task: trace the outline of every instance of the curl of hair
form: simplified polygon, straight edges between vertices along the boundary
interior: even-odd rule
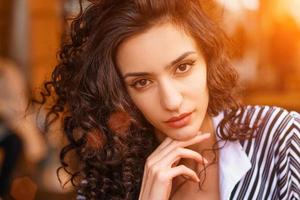
[[[116,52],[120,44],[129,37],[142,32],[160,23],[171,22],[192,36],[197,42],[206,59],[208,72],[207,76],[209,92],[209,101],[208,112],[212,117],[224,110],[228,110],[228,113],[218,128],[220,136],[225,140],[247,139],[245,135],[239,134],[242,127],[248,132],[253,130],[246,125],[241,127],[235,124],[242,114],[240,105],[235,99],[235,89],[237,85],[237,75],[230,63],[227,55],[225,43],[226,38],[221,29],[203,11],[199,0],[96,0],[90,1],[90,5],[71,22],[69,40],[65,40],[58,55],[59,62],[52,73],[51,80],[44,84],[44,89],[41,93],[42,99],[39,103],[44,104],[49,97],[55,97],[47,114],[46,121],[46,127],[50,126],[53,121],[58,118],[60,113],[63,120],[64,132],[69,142],[62,150],[60,156],[63,169],[71,175],[71,181],[78,190],[80,194],[89,199],[138,199],[145,160],[158,145],[153,133],[153,127],[148,123],[129,97],[115,62]],[[117,127],[117,132],[112,126],[110,121],[112,114],[117,112],[126,113],[128,119],[124,119],[125,126]],[[70,151],[75,151],[80,163],[77,171],[70,170],[65,158]]]

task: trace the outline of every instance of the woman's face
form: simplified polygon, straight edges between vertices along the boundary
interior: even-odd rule
[[[117,64],[123,77],[129,94],[135,104],[145,117],[155,128],[155,134],[160,141],[166,136],[179,140],[186,140],[196,135],[199,130],[206,115],[209,97],[208,92],[206,74],[207,73],[205,60],[194,39],[175,26],[167,23],[158,26],[154,26],[146,32],[134,36],[124,41],[120,46],[117,53]],[[179,117],[174,122],[173,117]]]

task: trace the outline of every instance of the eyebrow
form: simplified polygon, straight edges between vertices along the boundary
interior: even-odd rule
[[[171,67],[172,66],[173,66],[178,63],[189,55],[191,54],[195,54],[197,52],[191,51],[187,51],[189,52],[186,52],[181,55],[170,63],[170,64],[165,67],[167,69]],[[128,77],[145,76],[150,74],[147,72],[132,72],[130,73],[126,73],[123,77],[123,79],[126,79]]]

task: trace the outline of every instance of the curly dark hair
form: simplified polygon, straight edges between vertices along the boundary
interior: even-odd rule
[[[236,72],[230,64],[225,42],[227,39],[224,33],[219,27],[203,10],[201,3],[205,1],[192,0],[95,0],[90,2],[89,6],[80,13],[71,23],[68,40],[64,41],[58,56],[59,62],[52,73],[51,80],[45,82],[40,103],[45,104],[50,97],[54,97],[50,103],[51,106],[46,117],[46,128],[50,126],[53,121],[60,117],[63,121],[64,133],[67,137],[68,143],[62,150],[60,156],[62,165],[60,169],[66,170],[72,176],[71,181],[79,192],[88,199],[138,199],[146,159],[157,146],[158,142],[154,135],[154,129],[134,104],[128,94],[115,62],[116,52],[120,44],[127,38],[147,30],[160,22],[169,22],[177,26],[193,37],[204,54],[207,64],[209,96],[208,115],[213,116],[224,110],[229,110],[218,129],[218,133],[223,140],[249,139],[249,127],[234,126],[234,120],[242,114],[238,110],[243,109],[236,99],[236,90],[238,77]],[[77,169],[71,169],[66,159],[68,153],[75,152],[79,165]],[[246,129],[241,134],[240,128]]]

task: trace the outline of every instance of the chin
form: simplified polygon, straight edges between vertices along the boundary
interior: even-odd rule
[[[199,130],[199,128],[195,127],[186,127],[176,130],[173,131],[168,134],[169,136],[170,137],[174,139],[182,141],[190,139],[196,136]]]

